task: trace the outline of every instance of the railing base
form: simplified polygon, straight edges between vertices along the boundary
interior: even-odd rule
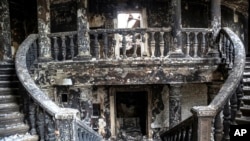
[[[40,57],[38,58],[39,62],[49,62],[53,60],[53,58],[51,57]]]
[[[82,56],[78,56],[74,57],[73,61],[74,60],[77,60],[75,61],[80,60],[91,60],[92,58],[92,56],[90,55],[86,55]]]
[[[169,52],[169,54],[164,58],[185,58],[185,56],[183,52],[181,51],[177,51],[179,52]]]

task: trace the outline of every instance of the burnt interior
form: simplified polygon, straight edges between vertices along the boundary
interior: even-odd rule
[[[147,92],[145,91],[137,91],[133,92],[130,91],[126,92],[117,92],[116,95],[116,108],[117,106],[116,116],[122,130],[129,132],[137,130],[138,133],[139,131],[143,134],[141,135],[146,135],[146,131],[147,115],[147,107],[148,103],[147,98]]]

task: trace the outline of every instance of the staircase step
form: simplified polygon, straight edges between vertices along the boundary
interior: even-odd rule
[[[242,99],[245,105],[250,105],[250,96],[248,94],[246,97],[245,95]]]
[[[3,139],[0,138],[1,141],[3,140],[4,141],[39,141],[39,136],[37,135],[31,135],[28,133],[24,134],[17,134],[10,136],[2,138]]]
[[[7,126],[9,127],[0,128],[0,135],[1,137],[6,136],[8,136],[16,134],[24,134],[28,132],[29,128],[29,126],[25,124],[21,123],[19,124],[15,124]]]
[[[0,103],[5,103],[16,102],[17,100],[20,96],[14,95],[0,95]]]
[[[24,122],[23,121],[24,115],[19,112],[11,112],[13,113],[5,114],[0,114],[0,118],[1,118],[0,122],[0,126],[3,125],[17,123],[15,124],[20,123]]]
[[[9,74],[16,74],[16,72],[15,68],[0,68],[0,75],[3,75],[6,74],[4,75]]]
[[[4,88],[8,87],[11,88],[15,88],[19,87],[20,82],[18,81],[0,81],[0,88]]]
[[[9,81],[18,80],[18,78],[16,74],[2,74],[4,75],[0,75],[0,81]]]
[[[19,93],[19,88],[0,88],[0,95],[18,95]]]
[[[18,112],[19,110],[19,105],[16,103],[2,103],[4,104],[0,103],[0,114],[9,113],[14,112]]]
[[[245,105],[239,109],[241,110],[243,116],[247,116],[248,117],[249,116],[250,118],[250,106],[249,105]]]
[[[250,117],[243,116],[239,118],[236,118],[237,125],[238,124],[250,124]]]

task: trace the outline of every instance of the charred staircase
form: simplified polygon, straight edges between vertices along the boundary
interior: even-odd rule
[[[28,133],[29,129],[28,125],[24,123],[24,116],[25,115],[20,112],[20,105],[19,86],[19,82],[15,72],[14,63],[1,63],[0,66],[0,120],[0,140],[8,140],[29,141],[36,141],[38,140],[38,136],[33,136]]]
[[[250,124],[250,57],[248,57],[247,56],[246,61],[243,77],[243,90],[244,96],[242,97],[242,101],[240,110],[241,112],[239,116],[241,117],[237,118],[237,123],[240,124]]]

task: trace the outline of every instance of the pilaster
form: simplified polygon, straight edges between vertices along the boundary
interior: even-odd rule
[[[181,122],[181,93],[180,88],[181,90],[181,85],[179,84],[172,84],[170,85],[169,100],[169,124],[170,128],[174,127],[176,125]]]
[[[181,27],[182,29],[181,20],[181,0],[171,0],[170,7],[171,11],[170,16],[170,20],[172,31],[171,33],[173,38],[173,44],[172,48],[167,56],[171,58],[184,57],[184,53],[182,51],[182,36]]]
[[[38,42],[39,46],[39,60],[42,61],[48,61],[52,59],[51,52],[51,42],[49,37],[48,36],[49,32],[50,34],[50,0],[37,0],[37,10],[38,26],[38,30],[39,38]]]
[[[77,33],[78,39],[77,37],[78,49],[78,54],[75,59],[78,60],[87,60],[91,58],[90,52],[90,48],[89,44],[90,42],[88,32],[89,27],[88,23],[87,14],[87,0],[77,0]]]
[[[209,42],[209,47],[208,56],[213,57],[219,57],[219,45],[217,44],[215,44],[216,38],[217,37],[219,32],[221,28],[221,0],[211,0],[211,22],[212,36],[209,38],[211,38]]]
[[[10,18],[9,7],[8,0],[1,0],[0,3],[0,48],[0,62],[1,60],[5,61],[12,60],[11,45],[11,35],[10,22]]]

